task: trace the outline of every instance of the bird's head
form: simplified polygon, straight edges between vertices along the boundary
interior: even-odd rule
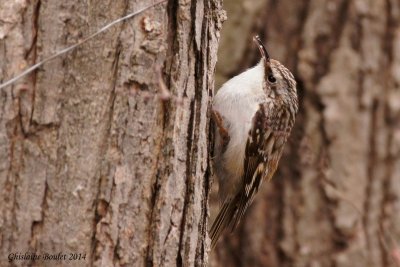
[[[263,67],[264,74],[263,85],[263,89],[269,97],[274,98],[283,98],[288,100],[297,101],[296,81],[292,73],[284,66],[278,61],[270,58],[269,54],[266,48],[258,35],[253,38],[261,54],[262,58],[260,63]]]

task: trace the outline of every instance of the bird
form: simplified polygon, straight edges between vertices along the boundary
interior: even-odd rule
[[[213,249],[224,230],[228,228],[233,232],[257,193],[263,181],[271,179],[277,168],[285,144],[293,127],[299,104],[296,87],[296,81],[292,73],[278,61],[270,58],[269,53],[258,35],[252,38],[261,54],[261,59],[258,64],[227,81],[217,92],[213,100],[212,109],[212,116],[215,126],[215,142],[213,163],[219,186],[220,209],[210,229],[211,247]]]

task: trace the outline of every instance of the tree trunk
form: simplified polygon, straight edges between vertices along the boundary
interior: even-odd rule
[[[208,262],[206,236],[208,209],[209,173],[209,114],[214,81],[213,77],[219,33],[224,16],[220,0],[192,1],[170,1],[150,9],[123,23],[117,25],[71,52],[48,63],[32,74],[0,91],[0,266],[203,266]],[[24,1],[0,0],[0,81],[6,81],[27,67],[84,38],[109,22],[153,3],[145,0],[57,1],[42,0]],[[170,100],[162,101],[159,97],[159,67],[163,70],[163,77],[172,96]],[[7,257],[12,253],[23,254],[27,253],[43,256],[39,261],[16,259],[10,263]],[[45,254],[59,254],[66,254],[66,260],[42,260]],[[80,259],[70,260],[70,253],[81,255]]]
[[[400,33],[400,2],[395,0],[361,1],[324,1],[260,0],[251,2],[227,1],[226,6],[228,19],[222,32],[218,76],[219,83],[255,63],[259,55],[251,41],[252,34],[260,33],[267,44],[271,57],[279,60],[291,69],[297,78],[301,109],[278,171],[271,183],[264,184],[262,190],[247,213],[240,227],[231,235],[226,235],[218,245],[210,266],[310,266],[363,267],[400,266],[393,256],[395,251],[400,254]]]

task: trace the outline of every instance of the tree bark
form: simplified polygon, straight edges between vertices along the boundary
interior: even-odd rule
[[[362,267],[399,266],[393,256],[395,251],[400,254],[400,74],[400,1],[387,0],[371,1],[290,1],[259,0],[250,2],[230,1],[225,3],[228,17],[222,33],[217,76],[220,83],[254,64],[260,57],[250,39],[256,32],[263,36],[272,58],[278,59],[292,71],[297,79],[301,110],[278,171],[272,182],[264,185],[239,228],[231,235],[227,234],[219,244],[212,258],[212,266],[311,266]]]
[[[171,0],[148,10],[123,23],[117,25],[71,52],[48,63],[32,74],[0,91],[0,266],[205,266],[208,260],[206,236],[210,179],[209,158],[209,114],[214,82],[213,78],[220,27],[224,17],[220,0],[198,1]],[[42,0],[24,1],[0,1],[0,81],[6,81],[31,65],[84,38],[109,22],[153,3],[145,0],[57,1]],[[38,255],[64,253],[68,260],[16,260],[8,262],[8,254],[26,252]],[[160,86],[158,68],[163,69],[163,77],[172,96],[170,100],[162,101],[158,96]],[[85,259],[69,260],[70,253],[85,255]]]

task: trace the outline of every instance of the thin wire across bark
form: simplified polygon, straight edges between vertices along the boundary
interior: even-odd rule
[[[25,76],[33,71],[37,69],[46,63],[70,51],[92,39],[101,33],[105,31],[111,27],[121,22],[131,18],[143,12],[148,9],[153,7],[159,4],[166,2],[168,0],[161,0],[149,6],[143,8],[111,22],[94,33],[86,37],[77,43],[73,45],[63,49],[50,56],[28,68],[16,76],[2,84],[0,84],[0,90],[12,84],[21,78]]]

